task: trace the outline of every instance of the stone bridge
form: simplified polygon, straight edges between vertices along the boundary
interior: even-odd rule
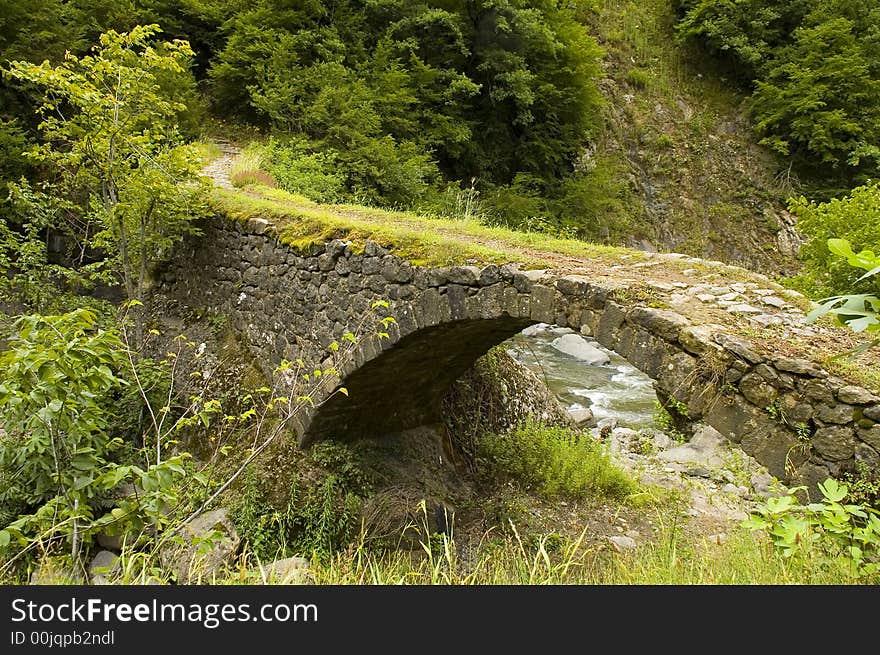
[[[610,267],[601,273],[579,274],[579,270],[522,270],[516,265],[457,266],[437,268],[415,266],[369,238],[357,247],[336,238],[302,252],[282,244],[266,219],[241,221],[218,217],[203,224],[203,236],[185,242],[158,276],[158,290],[192,309],[209,310],[229,317],[266,374],[283,359],[328,365],[331,343],[356,330],[376,299],[386,300],[396,323],[388,326],[388,339],[365,337],[358,341],[353,357],[340,363],[341,382],[349,396],[325,390],[295,428],[301,444],[320,439],[379,435],[440,421],[441,401],[451,386],[484,352],[536,322],[555,323],[594,337],[652,378],[660,400],[679,420],[707,422],[759,461],[783,482],[814,487],[817,482],[864,466],[880,472],[880,398],[858,384],[832,374],[793,347],[826,337],[828,329],[804,324],[803,299],[763,277],[723,264],[675,255],[650,255],[641,262]]]

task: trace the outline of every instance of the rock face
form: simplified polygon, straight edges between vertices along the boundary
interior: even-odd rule
[[[582,345],[579,335],[591,335],[603,348],[616,352],[654,380],[659,399],[688,421],[709,424],[787,484],[805,484],[814,492],[818,475],[855,472],[860,463],[880,478],[877,430],[880,410],[876,394],[837,377],[812,362],[774,350],[725,326],[731,319],[750,328],[776,326],[808,343],[818,329],[805,323],[804,298],[766,279],[748,282],[671,282],[654,285],[668,309],[650,306],[626,290],[626,281],[599,282],[582,275],[558,275],[546,270],[521,270],[515,265],[418,267],[370,239],[361,253],[337,239],[296,250],[279,242],[278,232],[264,220],[234,221],[220,217],[200,224],[204,236],[185,241],[159,275],[155,290],[184,310],[206,310],[228,317],[257,363],[269,377],[281,359],[318,366],[334,364],[328,348],[360,325],[375,299],[386,300],[396,322],[388,327],[386,339],[363,338],[351,358],[339,365],[342,380],[328,381],[312,395],[318,409],[304,411],[295,430],[302,445],[319,439],[372,437],[441,422],[444,399],[454,383],[494,346],[537,322],[572,329],[574,334],[561,334],[559,343]],[[652,262],[613,267],[625,278],[627,269]],[[724,264],[693,259],[693,263],[710,264],[723,273]],[[349,393],[330,395],[340,381]]]
[[[241,541],[225,507],[214,510],[201,514],[183,526],[180,532],[182,543],[167,543],[160,552],[160,560],[164,568],[173,573],[179,584],[198,584],[202,581],[210,582],[214,573],[218,573],[236,554]]]
[[[602,365],[610,362],[610,358],[608,354],[593,345],[581,336],[574,334],[566,334],[553,340],[551,344],[554,348],[579,360],[584,362],[589,365]]]

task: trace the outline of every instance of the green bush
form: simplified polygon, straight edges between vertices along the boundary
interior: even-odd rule
[[[880,569],[880,512],[866,506],[844,503],[849,494],[849,487],[830,478],[818,486],[823,497],[819,503],[799,504],[797,493],[805,490],[805,486],[792,488],[785,495],[768,499],[743,525],[752,530],[766,531],[773,543],[785,557],[803,555],[812,550],[820,554],[818,561],[821,566],[836,567],[841,562],[848,564],[852,576],[860,578],[876,579]]]
[[[262,562],[266,563],[289,556],[288,541],[288,530],[284,514],[265,501],[266,491],[253,470],[248,470],[244,475],[241,488],[236,497],[236,503],[231,507],[230,517],[247,545],[247,550]]]
[[[332,153],[332,160],[300,153],[288,163],[289,179],[280,171],[271,171],[284,187],[305,195],[338,195],[337,175],[344,177],[347,195],[366,203],[408,207],[425,199],[441,172],[445,180],[470,180],[505,186],[521,171],[550,181],[563,178],[586,141],[600,130],[602,98],[598,88],[602,51],[579,17],[581,3],[530,3],[520,0],[432,3],[378,2],[291,3],[274,0],[254,0],[224,23],[224,45],[211,62],[207,80],[217,109],[309,141],[317,152]]]
[[[880,331],[880,298],[871,294],[843,294],[824,299],[820,305],[808,313],[807,318],[809,323],[826,314],[833,315],[839,323],[845,325],[855,332],[869,335],[869,340],[854,349],[853,353],[877,346],[880,342],[880,338],[872,336]],[[829,239],[828,244],[829,251],[842,258],[851,266],[866,271],[858,280],[874,280],[880,271],[880,257],[872,251],[864,250],[858,253],[853,252],[850,243],[844,239]]]
[[[120,460],[125,440],[112,432],[117,394],[132,382],[126,380],[127,350],[117,332],[100,328],[95,314],[83,309],[56,316],[28,315],[18,318],[8,349],[0,355],[4,377],[0,385],[0,420],[6,434],[0,442],[0,477],[17,481],[4,489],[1,497],[4,506],[15,510],[5,512],[5,520],[19,514],[0,530],[0,551],[38,544],[46,550],[66,543],[74,560],[103,528],[142,530],[145,525],[162,525],[165,503],[178,503],[173,489],[178,477],[184,475],[183,456],[169,457],[144,469]],[[107,504],[107,500],[125,484],[135,484],[142,492]]]
[[[336,155],[333,151],[315,152],[304,139],[293,139],[283,141],[271,138],[263,150],[263,160],[268,171],[283,189],[321,203],[340,203],[345,197],[345,175],[340,171]]]
[[[681,17],[677,27],[680,37],[697,40],[731,72],[752,95],[747,104],[762,142],[791,160],[810,176],[837,188],[851,188],[877,172],[880,164],[880,70],[877,66],[877,26],[880,9],[876,2],[863,3],[852,0],[741,0],[720,2],[716,0],[677,0]]]
[[[508,433],[484,435],[477,440],[477,465],[491,479],[501,475],[518,480],[527,485],[535,487],[539,493],[547,497],[595,498],[599,496],[623,501],[638,491],[638,485],[627,473],[613,463],[606,446],[592,439],[589,434],[535,423],[527,423]]]
[[[798,218],[798,228],[808,239],[801,250],[801,256],[805,263],[805,271],[792,282],[810,296],[820,297],[859,291],[880,291],[880,284],[877,279],[859,280],[861,272],[849,264],[846,258],[841,258],[827,248],[829,239],[846,239],[855,250],[870,250],[880,253],[880,181],[855,188],[848,195],[825,202],[811,202],[802,197],[790,201],[790,211]]]

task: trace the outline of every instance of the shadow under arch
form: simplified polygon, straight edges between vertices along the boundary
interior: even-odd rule
[[[335,394],[316,409],[300,440],[301,446],[326,438],[354,439],[364,437],[375,437],[441,421],[442,400],[452,384],[474,365],[475,361],[491,349],[538,320],[502,316],[498,318],[460,320],[424,328],[405,336],[345,377],[343,383],[349,395]]]

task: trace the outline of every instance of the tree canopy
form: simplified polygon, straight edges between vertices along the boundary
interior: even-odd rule
[[[751,94],[748,107],[762,141],[813,176],[824,180],[828,195],[863,184],[880,171],[880,0],[830,0],[782,2],[778,0],[677,0],[681,18],[677,28],[681,37],[699,40],[716,57],[727,64]]]

